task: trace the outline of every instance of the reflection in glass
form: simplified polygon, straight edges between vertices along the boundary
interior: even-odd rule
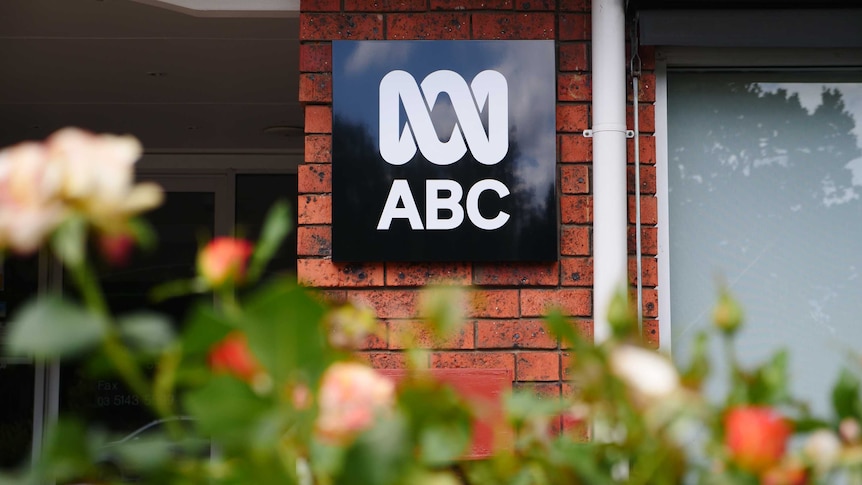
[[[33,433],[34,385],[34,364],[24,359],[0,358],[0,427],[0,469],[16,467],[27,461],[30,455]],[[0,350],[4,345],[4,335],[6,322],[22,305],[38,292],[38,258],[33,256],[28,258],[12,257],[5,260],[0,259]]]
[[[862,75],[847,73],[674,73],[668,75],[668,155],[672,332],[674,353],[684,361],[695,331],[708,325],[719,282],[724,281],[745,307],[747,324],[740,338],[740,355],[748,362],[761,361],[781,347],[790,350],[790,375],[794,392],[812,401],[815,411],[828,412],[828,394],[839,369],[862,342],[862,326],[858,322],[862,289],[862,253],[859,241],[862,236],[862,128],[858,122],[862,113]]]
[[[113,312],[118,315],[147,309],[168,315],[175,322],[181,322],[187,310],[194,301],[194,297],[176,298],[154,305],[149,298],[149,291],[158,284],[178,279],[188,279],[195,275],[195,263],[199,242],[208,240],[213,234],[215,214],[215,198],[213,192],[167,192],[164,205],[146,215],[157,235],[158,247],[154,252],[136,252],[125,267],[100,269],[100,278]],[[94,377],[86,365],[73,360],[63,363],[61,371],[60,412],[71,411],[92,423],[98,423],[113,431],[125,433],[136,429],[156,419],[148,408],[147,397],[136,395],[115,379]]]

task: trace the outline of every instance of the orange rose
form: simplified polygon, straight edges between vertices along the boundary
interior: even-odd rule
[[[238,284],[244,282],[248,259],[253,251],[252,244],[245,240],[227,237],[218,237],[213,240],[199,253],[197,264],[199,273],[210,286],[216,288],[231,284]]]
[[[342,444],[348,441],[358,433],[372,426],[378,413],[385,412],[391,409],[395,404],[394,383],[373,369],[358,363],[338,362],[329,366],[322,379],[319,397],[319,413],[316,428],[321,439],[331,443]]]
[[[228,373],[250,383],[262,372],[262,368],[249,349],[245,335],[239,332],[232,332],[210,350],[209,357],[209,365],[214,372]]]
[[[733,460],[740,468],[755,473],[760,473],[770,468],[779,462],[785,451],[787,440],[793,431],[787,421],[772,408],[764,406],[742,406],[733,408],[725,415],[725,443]]]

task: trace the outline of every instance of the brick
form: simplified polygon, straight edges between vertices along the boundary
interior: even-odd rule
[[[471,307],[468,313],[470,317],[485,318],[498,318],[517,317],[519,313],[519,303],[518,290],[506,289],[508,290],[474,290],[471,294]]]
[[[376,333],[372,333],[367,336],[357,350],[386,350],[388,347],[388,341],[387,330],[385,324],[381,324],[381,326]]]
[[[579,316],[590,316],[592,309],[592,290],[581,288],[563,288],[559,289],[522,289],[520,295],[521,316],[545,316],[551,308],[558,308],[564,315]]]
[[[516,10],[533,11],[551,11],[555,9],[556,5],[556,0],[515,0],[515,6]]]
[[[563,195],[560,200],[561,210],[561,222],[564,224],[582,224],[592,222],[592,197],[588,195]]]
[[[642,70],[651,71],[655,69],[655,46],[639,46],[638,50],[639,56],[641,59],[641,66]]]
[[[657,261],[655,257],[651,256],[641,257],[642,286],[654,287],[658,285]],[[637,280],[636,276],[637,270],[637,257],[628,257],[628,267],[629,283],[633,286],[637,286]]]
[[[331,223],[331,216],[332,212],[331,205],[331,197],[328,195],[300,195],[298,198],[297,208],[298,224],[326,224]]]
[[[643,134],[655,132],[655,112],[654,105],[650,104],[639,104],[639,133]],[[626,126],[633,130],[634,126],[634,121],[632,116],[633,110],[633,106],[629,104],[626,108]]]
[[[297,278],[300,284],[318,288],[327,287],[356,287],[383,286],[383,269],[382,264],[355,264],[335,263],[328,259],[321,259],[297,259]]]
[[[640,197],[641,203],[641,224],[654,225],[657,223],[657,197],[650,195],[645,195]],[[628,195],[628,207],[629,223],[635,223],[636,216],[634,203],[635,199],[633,195]]]
[[[297,229],[297,256],[331,256],[331,226],[299,226]]]
[[[563,13],[559,15],[559,40],[563,41],[572,40],[590,40],[591,36],[591,18],[589,14],[567,13]]]
[[[559,68],[561,72],[581,71],[585,71],[589,70],[589,51],[587,43],[561,43],[559,47]]]
[[[638,99],[639,103],[651,103],[655,102],[656,92],[656,85],[655,87],[656,79],[655,74],[651,73],[642,73],[638,83]],[[629,81],[627,88],[627,101],[631,103],[633,100],[633,94],[631,85]]]
[[[332,107],[329,105],[305,105],[305,119],[304,128],[306,134],[313,133],[331,133],[332,129]]]
[[[642,290],[643,316],[646,318],[658,318],[658,294],[657,290],[649,288],[645,288]]]
[[[340,8],[341,0],[301,0],[300,4],[301,12],[330,11],[338,11]]]
[[[590,228],[586,226],[564,226],[561,227],[561,238],[560,249],[562,255],[573,256],[583,256],[591,254],[590,250],[591,244],[591,239]]]
[[[641,226],[641,237],[642,255],[657,255],[657,246],[658,230],[654,227],[647,227]],[[636,232],[634,227],[630,226],[628,229],[628,237],[627,241],[629,254],[635,254],[636,242]]]
[[[383,29],[383,16],[375,13],[357,14],[310,13],[300,15],[300,40],[307,40],[381,40]]]
[[[436,283],[470,284],[472,271],[469,264],[463,263],[386,263],[386,286],[423,286]]]
[[[326,193],[331,192],[332,183],[331,176],[331,164],[302,164],[297,167],[298,173],[298,190],[300,194],[317,193]]]
[[[554,349],[558,347],[558,342],[548,333],[543,321],[536,319],[521,319],[517,320],[479,320],[475,321],[476,331],[476,348],[523,349]]]
[[[641,194],[656,194],[656,170],[655,166],[647,165],[642,165],[640,168],[640,190]],[[635,187],[634,166],[630,164],[627,168],[627,187],[628,193],[633,194]]]
[[[572,318],[568,323],[580,338],[587,342],[593,342],[593,328],[594,324],[592,319],[586,318]],[[565,341],[560,341],[560,348],[565,350],[567,349],[571,349],[571,342]]]
[[[331,74],[325,73],[301,73],[299,81],[299,102],[316,102],[323,103],[332,101],[332,79]]]
[[[472,38],[479,40],[515,39],[555,39],[554,13],[478,13],[471,16],[472,29]]]
[[[304,158],[306,163],[331,163],[332,149],[332,141],[330,135],[310,135],[305,137]]]
[[[584,137],[580,134],[576,135],[560,135],[560,161],[563,163],[580,163],[592,161],[592,139]]]
[[[513,6],[511,0],[431,0],[430,5],[431,10],[493,10],[510,10]]]
[[[484,369],[505,369],[509,371],[511,377],[514,381],[515,365],[514,354],[509,352],[456,352],[435,352],[431,354],[430,361],[432,368],[461,368]]]
[[[644,319],[642,323],[642,336],[647,346],[654,349],[658,349],[660,345],[660,340],[659,321],[652,319]]]
[[[591,87],[591,76],[587,74],[575,73],[562,73],[558,75],[557,86],[557,99],[562,102],[569,101],[578,101],[585,102],[590,101],[592,96]]]
[[[638,140],[639,148],[639,162],[642,164],[654,165],[656,161],[656,140],[654,136],[650,134],[644,135],[642,133]],[[634,163],[634,139],[627,139],[627,159],[628,163]]]
[[[516,380],[521,381],[552,381],[559,380],[561,375],[560,368],[560,355],[554,351],[549,352],[534,351],[530,352],[521,352],[516,355]]]
[[[401,352],[364,352],[358,354],[358,357],[367,362],[372,367],[376,369],[403,369],[407,367],[407,356]]]
[[[397,318],[415,318],[417,315],[417,311],[419,292],[410,290],[375,289],[377,290],[352,290],[348,292],[347,297],[349,300],[361,305],[366,305],[374,309],[378,318],[388,319]]]
[[[558,132],[582,132],[589,128],[589,106],[585,104],[566,104],[560,105],[558,104],[556,108],[556,128]]]
[[[579,257],[577,258],[565,258],[561,259],[561,278],[563,286],[572,286],[591,287],[593,283],[593,258]]]
[[[591,0],[559,0],[558,7],[561,12],[589,12],[590,10]]]
[[[300,45],[299,66],[300,72],[330,72],[332,68],[332,48],[331,43],[322,43],[318,44],[304,43]]]
[[[469,15],[465,13],[424,13],[420,14],[396,14],[387,16],[386,38],[394,40],[412,39],[425,40],[462,40],[469,39],[470,33]]]
[[[389,334],[389,349],[421,348],[426,349],[474,349],[474,332],[472,324],[466,324],[456,331],[453,335],[442,338],[436,337],[428,324],[423,321],[409,320],[392,320],[388,322]]]
[[[569,352],[562,352],[561,355],[561,372],[563,380],[568,380],[572,378],[572,367],[576,362],[576,356]],[[567,389],[564,383],[562,390],[563,396],[572,395],[566,392],[572,392]]]
[[[517,264],[507,263],[485,264],[475,264],[473,272],[473,284],[483,285],[529,286],[534,285],[553,286],[559,284],[559,265],[555,263],[526,263]]]
[[[426,0],[375,0],[371,1],[367,0],[344,0],[344,10],[350,12],[358,11],[367,12],[390,12],[413,11],[418,11],[425,10],[427,4]]]
[[[585,164],[568,164],[560,166],[561,185],[562,193],[567,194],[586,194],[590,192],[590,183],[589,166]]]

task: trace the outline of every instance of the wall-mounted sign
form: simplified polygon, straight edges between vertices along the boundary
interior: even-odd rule
[[[558,246],[556,181],[555,66],[553,41],[334,41],[333,45],[332,254],[335,261],[544,261],[556,259]]]

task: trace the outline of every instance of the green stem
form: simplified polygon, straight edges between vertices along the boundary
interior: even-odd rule
[[[67,265],[74,282],[81,294],[85,304],[89,309],[104,319],[108,328],[102,344],[103,350],[118,372],[125,383],[140,397],[145,398],[150,394],[150,389],[146,378],[128,348],[123,344],[118,335],[102,290],[94,273],[85,260],[79,263]],[[154,407],[158,414],[158,409]]]

